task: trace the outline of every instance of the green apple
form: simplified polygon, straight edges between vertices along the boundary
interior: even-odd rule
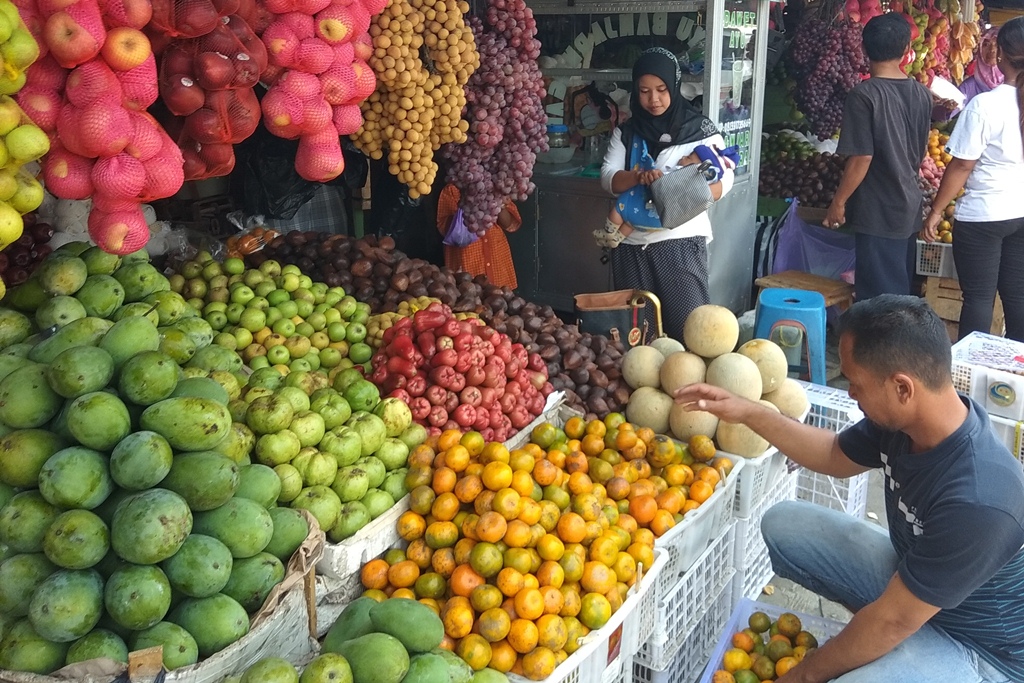
[[[253,343],[253,335],[249,330],[243,327],[236,327],[233,332],[236,340],[236,349],[244,349]]]
[[[301,271],[297,265],[291,264],[287,264],[281,267],[281,275],[294,275],[297,277],[301,275]]]
[[[273,259],[269,259],[261,263],[258,270],[266,276],[275,277],[281,273],[281,267],[280,263]]]
[[[261,369],[266,369],[270,368],[270,363],[266,356],[267,355],[260,355],[252,358],[249,362],[249,367],[254,370]]]
[[[326,327],[327,323],[325,314],[322,312],[313,311],[310,315],[306,316],[306,322],[311,326],[314,331],[318,331],[322,330]]]
[[[373,350],[370,346],[362,342],[351,344],[348,355],[352,362],[358,364],[367,363],[372,358]]]
[[[215,261],[211,261],[204,266],[202,270],[202,277],[209,282],[215,277],[224,275],[220,264]]]
[[[233,257],[228,257],[223,263],[223,267],[224,271],[232,275],[245,273],[245,266],[244,262],[241,258]]]
[[[295,380],[295,373],[291,373],[284,380],[284,385],[277,390],[277,396],[282,399],[288,401],[295,413],[306,411],[310,410],[311,402],[308,393],[301,387],[292,384]]]
[[[319,359],[322,367],[330,369],[338,366],[342,359],[341,352],[337,349],[329,347],[320,350]]]
[[[245,284],[254,289],[266,282],[265,277],[259,270],[251,269],[245,271],[243,278]],[[266,293],[260,294],[262,297]],[[266,291],[272,291],[273,287],[271,289]]]
[[[300,287],[299,276],[294,274],[282,274],[278,279],[278,285],[287,292],[293,292]]]
[[[327,330],[328,335],[331,342],[345,341],[347,337],[347,324],[343,322],[333,322],[328,325]]]
[[[298,307],[297,303],[291,300],[287,300],[277,305],[283,316],[287,318],[292,318],[298,314]]]
[[[256,296],[246,304],[247,308],[254,308],[260,310],[265,310],[269,307],[269,303],[265,298],[260,296]]]
[[[283,316],[280,310],[274,306],[270,306],[265,312],[265,325],[271,327],[279,320],[283,319]]]
[[[338,310],[344,320],[350,320],[352,316],[356,313],[358,303],[354,297],[349,296],[345,296],[335,305],[335,309]]]
[[[243,312],[238,321],[240,326],[252,333],[256,333],[262,329],[267,325],[267,316],[266,312],[252,307],[247,307]]]
[[[314,306],[313,302],[303,299],[295,300],[296,308],[296,312],[300,317],[305,318],[312,314]]]
[[[208,313],[204,316],[206,320],[214,330],[221,330],[227,325],[228,321],[225,313],[217,311]]]
[[[305,358],[301,358],[297,359],[293,359],[288,365],[292,372],[308,372],[313,370],[313,365]]]
[[[220,332],[213,338],[213,344],[220,346],[231,351],[237,351],[237,341],[234,335],[228,332]]]
[[[268,300],[272,306],[276,306],[287,301],[291,300],[290,294],[286,291],[282,289],[274,288],[264,295]]]
[[[295,324],[288,317],[283,317],[272,325],[273,332],[288,337],[295,334]]]
[[[307,339],[313,335],[315,331],[313,327],[307,322],[304,321],[295,325],[295,334]]]
[[[248,286],[241,282],[232,292],[230,301],[241,304],[245,304],[252,300],[256,296],[254,291]]]
[[[246,309],[245,305],[240,303],[230,303],[225,311],[226,318],[230,324],[235,325],[239,323],[242,314]]]

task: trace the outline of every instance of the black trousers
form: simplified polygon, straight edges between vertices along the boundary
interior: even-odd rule
[[[855,238],[856,263],[855,268],[855,291],[858,302],[882,294],[895,294],[906,295],[910,294],[915,271],[916,249],[916,235],[906,238],[889,238],[856,233]]]
[[[699,306],[709,304],[708,281],[708,263],[707,240],[702,236],[688,238],[671,239],[643,246],[623,244],[612,250],[611,258],[614,284],[616,289],[640,289],[652,292],[659,297],[662,307],[662,320],[665,334],[682,342],[683,325],[690,313]]]
[[[999,293],[1004,311],[1007,337],[1024,342],[1024,217],[1010,220],[986,222],[956,221],[953,245],[953,254],[963,296],[963,304],[959,326],[959,337],[962,338],[973,331],[990,332],[995,294]]]

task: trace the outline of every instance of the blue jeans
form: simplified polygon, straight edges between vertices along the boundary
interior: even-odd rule
[[[840,512],[802,501],[788,501],[777,504],[767,511],[762,520],[761,529],[776,573],[855,612],[880,596],[896,571],[897,559],[887,534],[883,529]],[[834,679],[835,683],[1008,683],[1009,679],[979,657],[976,651],[957,641],[942,629],[927,624],[888,654],[858,669]]]

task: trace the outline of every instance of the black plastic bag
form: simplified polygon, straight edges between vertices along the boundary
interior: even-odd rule
[[[295,170],[294,166],[298,145],[298,140],[287,140],[274,136],[261,125],[254,135],[247,140],[242,151],[243,158],[242,163],[244,206],[247,215],[262,215],[267,218],[287,220],[293,218],[297,211],[313,197],[321,184],[303,179]]]

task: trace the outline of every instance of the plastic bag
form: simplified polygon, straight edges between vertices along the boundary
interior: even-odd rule
[[[462,209],[458,208],[452,218],[447,232],[443,240],[443,244],[450,246],[463,247],[470,245],[478,239],[480,236],[469,231],[464,222],[464,215]]]
[[[298,143],[274,136],[261,126],[245,145],[235,148],[240,161],[244,159],[240,169],[243,177],[245,213],[249,215],[261,215],[267,218],[288,220],[294,217],[298,210],[313,197],[320,185],[303,179],[295,170],[294,161]]]
[[[843,273],[853,269],[855,261],[855,239],[853,235],[839,232],[806,223],[797,216],[797,202],[794,198],[780,230],[772,272],[777,273],[789,270],[795,270],[814,274],[832,279],[840,279]]]

